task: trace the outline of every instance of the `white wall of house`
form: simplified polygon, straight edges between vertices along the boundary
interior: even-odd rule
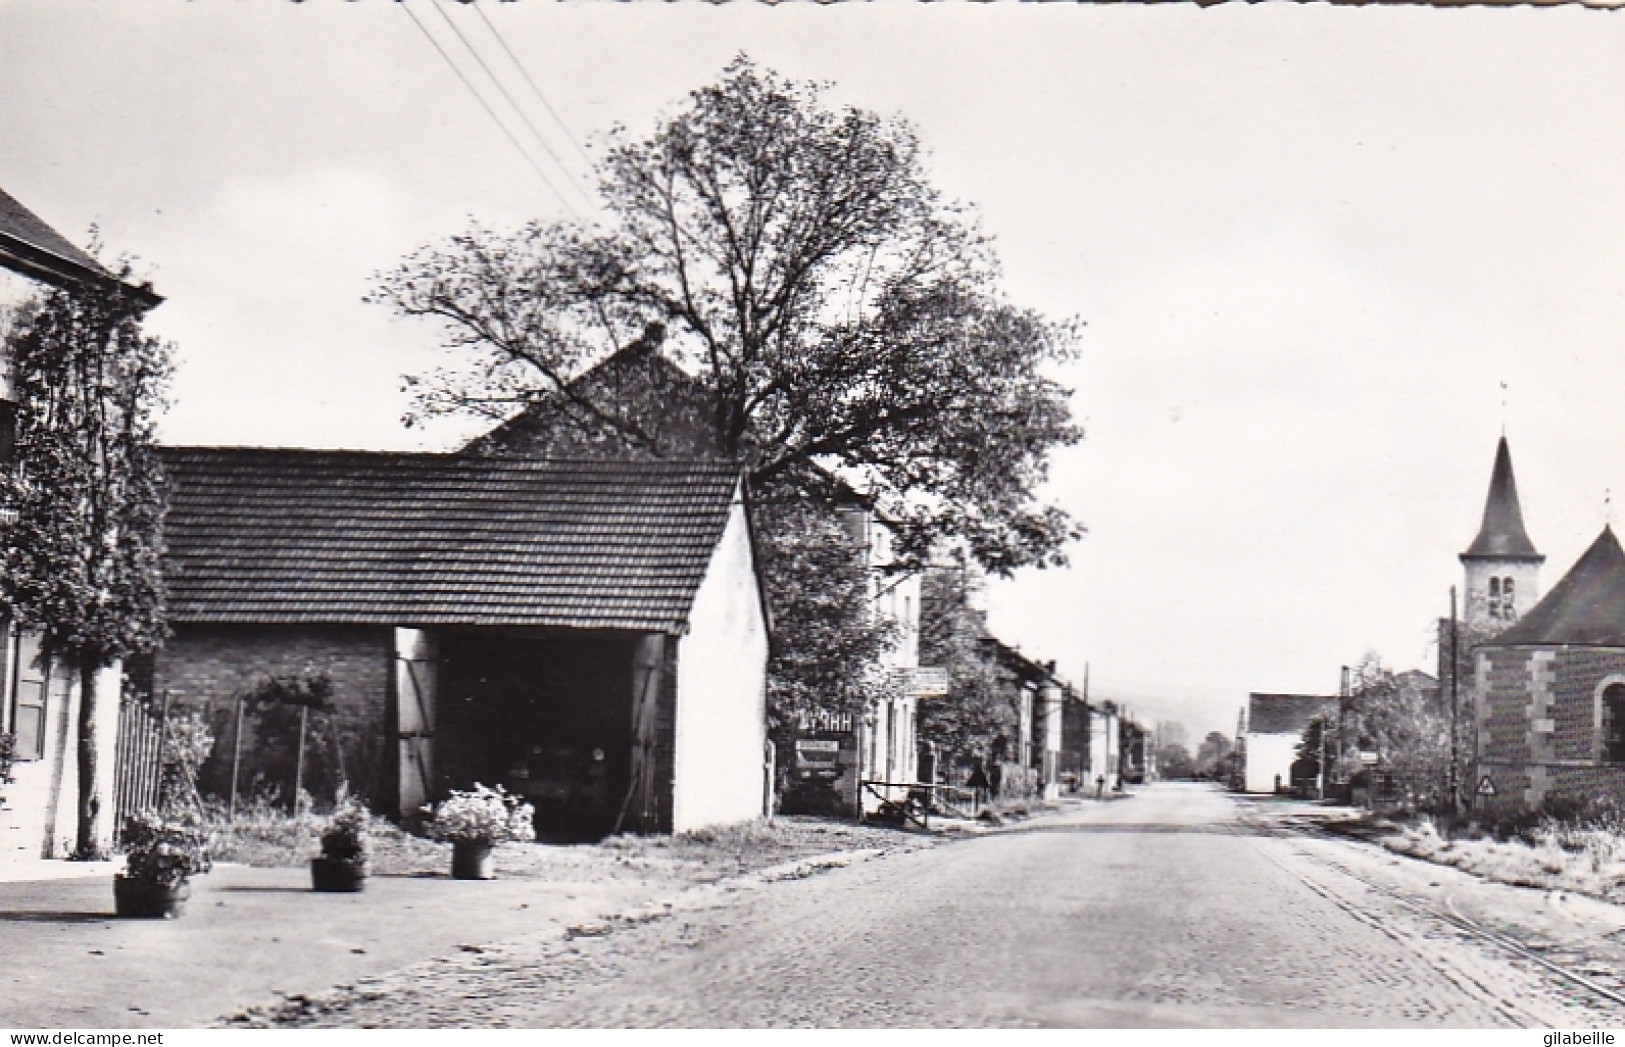
[[[0,807],[0,864],[32,862],[44,858],[64,858],[72,852],[77,834],[78,772],[77,721],[81,707],[76,675],[58,670],[47,674],[32,665],[32,644],[8,637],[0,699],[0,732],[18,733],[20,712],[17,692],[22,688],[32,707],[43,709],[43,733],[36,744],[33,731],[25,731],[23,758],[13,765],[13,783],[0,789],[6,801]],[[111,847],[115,816],[114,793],[121,671],[115,666],[100,673],[97,735],[100,807],[99,842],[104,851]],[[39,694],[44,696],[43,707],[37,704]]]
[[[860,745],[860,779],[910,784],[918,780],[918,696],[909,692],[914,670],[919,667],[919,636],[921,577],[917,574],[899,577],[884,571],[894,560],[893,533],[884,520],[868,509],[846,510],[847,529],[866,547],[872,613],[896,626],[895,642],[879,656],[880,666],[893,673],[902,693],[878,697],[864,715]],[[903,800],[907,788],[890,787],[863,792],[860,801],[866,812],[879,808],[883,793],[888,799]]]
[[[1119,718],[1116,712],[1099,707],[1092,707],[1090,713],[1089,755],[1090,759],[1087,779],[1083,784],[1084,792],[1092,794],[1096,787],[1096,778],[1104,776],[1104,789],[1109,792],[1116,789],[1120,783],[1121,745],[1119,734]]]
[[[1044,799],[1054,799],[1060,796],[1060,753],[1063,741],[1062,724],[1062,693],[1059,686],[1052,682],[1042,685],[1035,710],[1036,717],[1035,734],[1041,749],[1041,783]]]
[[[1283,788],[1289,788],[1291,783],[1291,766],[1296,758],[1295,749],[1301,738],[1301,734],[1285,733],[1263,733],[1249,732],[1246,736],[1246,750],[1245,791],[1252,793],[1274,793],[1277,774]]]
[[[27,299],[42,292],[42,286],[0,267],[0,335],[4,335],[12,323],[12,312]],[[11,398],[11,370],[8,357],[0,345],[0,398]]]
[[[750,820],[763,814],[765,786],[767,631],[741,495],[737,492],[728,522],[712,555],[689,617],[689,630],[678,642],[673,804],[673,832]]]

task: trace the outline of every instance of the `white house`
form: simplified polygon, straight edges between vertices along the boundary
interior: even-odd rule
[[[37,637],[17,629],[6,608],[0,607],[0,735],[10,736],[15,752],[11,784],[0,783],[0,863],[63,857],[74,848],[78,791],[77,724],[79,709],[77,674],[39,662]],[[0,190],[0,335],[5,331],[5,313],[45,287],[70,287],[113,279],[97,262],[8,195]],[[118,721],[119,669],[106,669],[100,689],[104,697],[96,729],[99,769],[96,785],[102,813],[99,823],[103,847],[109,845],[114,825],[113,789]],[[9,465],[13,452],[16,419],[8,363],[0,357],[0,468]],[[161,299],[144,288],[127,288],[147,305],[156,305]]]
[[[1316,715],[1325,712],[1336,715],[1338,697],[1294,694],[1251,693],[1249,697],[1246,723],[1244,791],[1255,793],[1271,793],[1290,789],[1292,782],[1292,765],[1305,728]]]

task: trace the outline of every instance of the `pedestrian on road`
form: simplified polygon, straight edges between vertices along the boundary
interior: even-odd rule
[[[1103,799],[1103,792],[1106,779],[1104,774],[1098,774],[1095,781],[1096,787],[1096,796],[1097,800]]]

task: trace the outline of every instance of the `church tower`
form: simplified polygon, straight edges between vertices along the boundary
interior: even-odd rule
[[[1500,632],[1517,620],[1538,601],[1538,570],[1545,557],[1537,552],[1525,530],[1506,438],[1500,438],[1481,528],[1467,551],[1459,555],[1465,569],[1464,622],[1469,628],[1491,634]]]

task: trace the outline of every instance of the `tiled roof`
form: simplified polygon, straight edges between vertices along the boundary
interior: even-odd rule
[[[1532,644],[1553,645],[1560,644],[1625,647],[1625,555],[1611,529],[1605,526],[1600,535],[1568,572],[1523,618],[1489,642],[1494,645]]]
[[[164,462],[170,486],[166,565],[170,618],[185,623],[333,623],[423,625],[516,625],[676,632],[681,630],[713,550],[722,533],[740,480],[736,467],[728,463],[480,459],[445,455],[267,449],[166,448]]]
[[[661,333],[657,328],[632,342],[570,382],[570,389],[591,411],[562,396],[542,399],[463,447],[464,453],[510,457],[541,456],[727,459],[728,455],[716,435],[711,398],[702,385],[659,352]]]
[[[1250,693],[1247,725],[1249,733],[1274,734],[1287,733],[1300,734],[1316,714],[1326,710],[1336,711],[1338,697],[1294,694]]]
[[[1480,531],[1469,548],[1462,556],[1463,560],[1486,558],[1541,561],[1545,558],[1538,553],[1525,529],[1507,442],[1504,435],[1499,442]]]
[[[8,236],[77,266],[97,272],[104,271],[95,260],[67,240],[11,196],[0,190],[0,235]]]
[[[0,190],[0,267],[58,287],[119,286],[143,308],[152,308],[164,300],[148,285],[118,284],[114,276],[91,256],[74,245],[11,196]]]

